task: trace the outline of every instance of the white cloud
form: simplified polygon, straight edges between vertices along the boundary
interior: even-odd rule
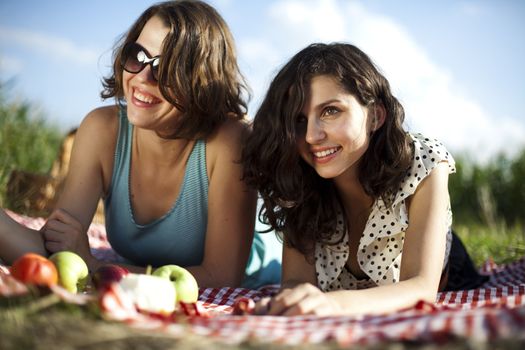
[[[262,39],[255,40],[252,39],[248,40],[239,40],[238,46],[240,67],[252,89],[254,99],[249,109],[249,114],[253,117],[256,108],[262,101],[263,96],[269,84],[270,76],[277,70],[278,66],[281,62],[281,57],[275,51],[269,42]],[[273,67],[273,70],[265,71],[269,67]]]
[[[346,17],[340,15],[340,11],[331,0],[308,1],[290,0],[279,2],[270,10],[270,14],[281,22],[288,26],[287,32],[312,33],[318,41],[336,41],[344,39]]]
[[[483,5],[478,2],[468,1],[462,1],[458,3],[457,4],[457,5],[461,14],[466,15],[470,17],[479,17],[485,14],[487,10]]]
[[[19,60],[17,58],[2,54],[0,54],[0,73],[5,76],[13,76],[17,74],[23,70],[23,63]]]
[[[371,56],[389,80],[395,93],[403,104],[407,113],[407,123],[410,130],[421,132],[440,139],[453,151],[470,151],[482,161],[500,151],[510,152],[522,143],[522,136],[525,132],[524,126],[516,120],[500,115],[489,115],[480,103],[469,98],[464,92],[465,86],[443,67],[436,62],[422,49],[401,24],[388,17],[369,12],[360,2],[350,2],[333,0],[305,1],[288,0],[275,2],[265,17],[261,19],[262,31],[271,32],[265,38],[272,38],[272,43],[260,38],[243,38],[242,42],[251,42],[252,48],[245,46],[240,53],[256,71],[249,74],[255,94],[264,89],[259,84],[263,81],[267,81],[276,73],[268,68],[280,66],[293,54],[311,42],[320,41],[324,42],[345,41],[355,44]],[[277,63],[269,66],[273,62]]]
[[[223,8],[229,6],[230,6],[233,4],[233,0],[213,0],[213,6],[216,8]]]
[[[31,31],[2,27],[0,27],[0,43],[5,42],[11,45],[16,44],[32,51],[36,51],[49,57],[54,60],[61,61],[65,61],[82,65],[91,65],[98,60],[100,53],[93,49],[82,47],[69,40],[62,38]]]

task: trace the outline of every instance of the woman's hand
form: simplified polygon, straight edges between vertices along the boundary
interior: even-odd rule
[[[281,292],[270,300],[264,298],[256,304],[256,313],[263,313],[262,310],[267,309],[266,315],[292,316],[303,315],[329,316],[338,315],[341,310],[336,301],[328,293],[323,293],[320,289],[309,283],[303,283],[291,289],[286,289]]]
[[[89,243],[86,231],[78,220],[66,211],[62,209],[56,209],[49,217],[46,223],[40,230],[44,239],[46,249],[51,253],[65,250],[74,252],[80,255],[86,262],[90,261],[92,257],[90,252]]]

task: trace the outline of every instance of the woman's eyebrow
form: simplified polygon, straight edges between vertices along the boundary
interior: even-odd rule
[[[336,103],[341,103],[342,101],[342,100],[335,98],[333,98],[326,101],[324,101],[320,103],[315,106],[316,109],[319,109],[331,104]]]

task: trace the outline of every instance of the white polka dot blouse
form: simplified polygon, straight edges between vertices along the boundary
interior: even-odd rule
[[[357,255],[358,264],[368,278],[362,279],[355,278],[346,266],[349,254],[348,237],[348,232],[344,232],[344,236],[341,242],[335,245],[317,243],[315,247],[315,261],[318,286],[322,291],[361,289],[399,282],[400,266],[403,248],[404,235],[409,223],[408,213],[405,200],[413,194],[421,181],[442,161],[448,162],[450,173],[455,172],[455,164],[454,160],[442,143],[434,139],[425,138],[422,134],[411,134],[414,146],[414,157],[412,167],[407,173],[394,199],[392,206],[388,208],[381,199],[375,201],[360,239]],[[445,263],[450,252],[452,215],[449,202],[448,208],[447,223],[448,231],[442,233],[447,235],[447,242]],[[341,238],[343,227],[342,212],[338,216],[337,230],[334,234],[334,242]]]

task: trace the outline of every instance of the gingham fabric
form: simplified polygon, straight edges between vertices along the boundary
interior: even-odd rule
[[[334,342],[341,346],[378,344],[382,342],[401,341],[432,343],[440,343],[457,338],[467,338],[471,341],[495,341],[509,339],[525,341],[525,258],[500,267],[489,261],[481,268],[481,272],[490,276],[489,281],[481,288],[465,291],[439,293],[435,304],[420,302],[412,307],[385,315],[352,317],[316,317],[312,316],[282,317],[246,315],[240,316],[232,314],[234,303],[240,297],[256,299],[276,293],[279,286],[269,286],[256,290],[237,288],[211,288],[201,289],[198,304],[184,307],[183,311],[169,317],[161,317],[137,311],[128,305],[110,300],[104,314],[110,319],[117,319],[134,327],[155,330],[176,338],[191,333],[213,338],[228,343],[236,344],[250,340],[262,342],[296,345],[312,343]],[[90,240],[96,256],[109,260],[119,258],[109,249],[102,225],[92,225],[89,230]],[[0,266],[0,296],[24,288],[7,278],[8,268]],[[16,220],[37,229],[43,224],[43,220],[25,217],[9,213]],[[86,302],[69,298],[70,302]]]

